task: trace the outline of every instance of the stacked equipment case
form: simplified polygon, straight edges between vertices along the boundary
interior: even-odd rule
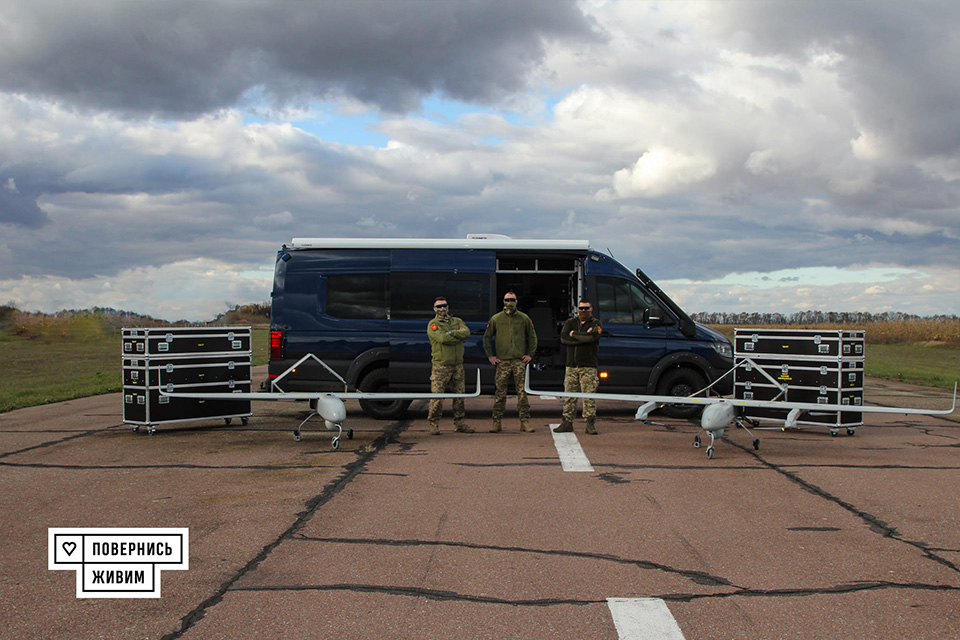
[[[192,398],[173,398],[160,395],[161,388],[168,393],[227,393],[251,391],[252,372],[251,327],[178,327],[174,328],[122,329],[123,397],[123,422],[132,425],[133,433],[145,425],[152,435],[159,424],[196,420],[223,419],[229,425],[232,418],[240,418],[245,426],[251,413],[250,400],[208,400]]]
[[[806,412],[797,424],[829,427],[831,435],[836,436],[842,427],[852,436],[857,426],[862,425],[862,413],[854,409],[863,404],[864,364],[864,330],[806,330],[744,329],[736,328],[735,333],[735,356],[734,391],[736,399],[777,400],[809,403],[850,405],[851,411]],[[789,409],[744,408],[744,416],[752,420],[784,420]]]

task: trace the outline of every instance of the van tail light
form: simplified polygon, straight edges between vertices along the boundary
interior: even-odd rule
[[[283,331],[270,331],[270,360],[277,360],[282,359],[283,355]]]

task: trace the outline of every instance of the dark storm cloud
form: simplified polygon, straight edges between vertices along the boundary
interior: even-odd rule
[[[22,178],[18,184],[16,178],[0,174],[0,224],[14,225],[27,228],[39,228],[48,222],[47,216],[37,204],[40,192]]]
[[[437,90],[457,100],[492,103],[523,88],[531,71],[544,59],[546,41],[554,38],[597,39],[591,24],[570,0],[536,0],[378,1],[366,0],[307,2],[292,0],[250,2],[174,0],[166,2],[133,2],[117,0],[78,3],[13,0],[0,9],[0,90],[38,95],[84,107],[130,113],[157,113],[172,117],[191,116],[234,105],[242,100],[262,97],[285,104],[291,101],[347,95],[392,112],[418,107],[422,98]]]

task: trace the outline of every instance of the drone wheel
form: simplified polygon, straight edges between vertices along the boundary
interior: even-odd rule
[[[699,435],[696,435],[693,444],[694,448],[700,448],[701,444],[701,439]]]
[[[294,432],[294,438],[295,442],[300,442],[302,438],[299,432]]]
[[[713,446],[709,446],[706,450],[706,454],[708,458],[708,459],[712,459],[714,451],[714,447]]]
[[[347,432],[348,439],[353,439],[354,435],[353,429],[349,429]]]
[[[760,443],[759,439],[754,439],[753,442],[753,446],[755,450],[759,450],[759,447]]]
[[[338,450],[339,448],[340,441],[340,437],[338,436],[333,438],[332,443],[332,447],[334,450]]]

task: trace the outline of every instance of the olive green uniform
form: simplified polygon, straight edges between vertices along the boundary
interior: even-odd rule
[[[448,384],[452,393],[465,393],[465,380],[463,367],[464,341],[470,336],[470,330],[460,318],[449,316],[442,318],[438,316],[428,323],[427,330],[432,350],[431,393],[439,394],[444,393]],[[439,433],[439,421],[442,414],[442,399],[430,399],[428,419],[432,433]],[[453,402],[454,423],[458,431],[466,430],[464,399],[454,397]]]
[[[495,355],[501,361],[496,365],[495,388],[495,399],[492,417],[497,430],[505,410],[507,389],[511,377],[517,392],[517,404],[521,425],[528,425],[530,417],[530,405],[524,388],[525,372],[525,365],[521,359],[525,356],[533,356],[537,348],[537,336],[531,320],[527,315],[517,310],[509,314],[505,311],[498,312],[490,320],[484,334],[484,348],[488,358]]]

